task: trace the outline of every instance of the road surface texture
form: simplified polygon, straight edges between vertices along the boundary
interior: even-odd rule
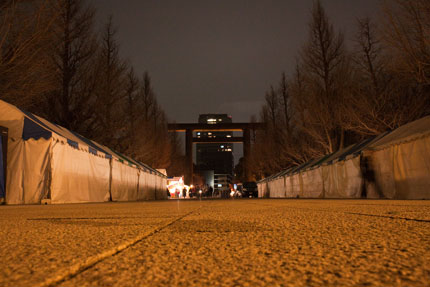
[[[175,200],[152,202],[17,206],[0,206],[0,286],[430,286],[430,201],[340,200],[257,200]]]

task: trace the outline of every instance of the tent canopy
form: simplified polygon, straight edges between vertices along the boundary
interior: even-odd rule
[[[408,123],[396,129],[384,137],[376,141],[372,142],[369,146],[369,150],[378,150],[386,148],[390,146],[397,145],[403,143],[409,142],[417,139],[421,137],[426,137],[430,135],[430,116],[427,116],[413,122]]]
[[[67,144],[74,148],[87,151],[88,152],[101,157],[109,158],[113,158],[121,162],[147,171],[160,176],[164,176],[161,173],[145,164],[141,163],[98,143],[88,139],[77,133],[55,124],[45,119],[20,109],[1,100],[0,101],[0,110],[2,111],[2,115],[0,115],[0,121],[7,121],[9,125],[11,124],[15,127],[10,129],[9,137],[17,139],[20,138],[27,140],[32,139],[37,140],[42,138],[47,139],[52,138]]]

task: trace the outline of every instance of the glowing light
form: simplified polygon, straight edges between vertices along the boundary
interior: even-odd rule
[[[202,190],[199,190],[199,193],[202,194]]]
[[[181,197],[183,197],[183,190],[185,189],[187,193],[188,194],[190,187],[184,184],[183,182],[183,178],[181,177],[176,177],[172,178],[169,178],[168,181],[167,189],[168,189],[170,193],[172,198],[176,198],[176,196]]]
[[[224,145],[219,146],[222,148],[224,148]]]
[[[216,186],[221,187],[222,187],[222,184],[219,184]]]
[[[231,135],[227,135],[227,138],[231,138]]]

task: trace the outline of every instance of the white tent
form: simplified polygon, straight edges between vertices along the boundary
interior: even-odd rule
[[[373,192],[368,196],[375,197],[381,197],[401,199],[430,199],[430,115],[419,120],[407,124],[395,130],[386,136],[375,142],[370,145],[368,150],[363,155],[369,159],[374,171],[375,182],[370,188]],[[369,185],[373,184],[370,181]]]
[[[100,202],[111,200],[137,200],[139,176],[142,171],[141,166],[124,163],[123,158],[111,150],[66,129],[0,100],[0,125],[9,128],[6,197],[7,204],[26,204],[39,203],[44,199],[50,199],[52,203]],[[158,172],[157,176],[165,177]]]
[[[403,126],[391,132],[387,132],[354,145],[350,146],[320,159],[314,160],[295,168],[282,172],[285,182],[284,187],[273,183],[273,178],[280,175],[271,176],[259,182],[259,195],[266,182],[270,188],[270,197],[278,197],[285,191],[285,197],[319,198],[359,198],[363,196],[370,198],[423,199],[430,199],[430,116],[428,116]]]

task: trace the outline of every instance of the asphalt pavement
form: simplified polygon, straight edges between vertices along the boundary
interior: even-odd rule
[[[175,200],[148,202],[52,205],[0,206],[0,286],[369,286],[430,286],[430,201],[362,200],[243,199],[239,200]]]

